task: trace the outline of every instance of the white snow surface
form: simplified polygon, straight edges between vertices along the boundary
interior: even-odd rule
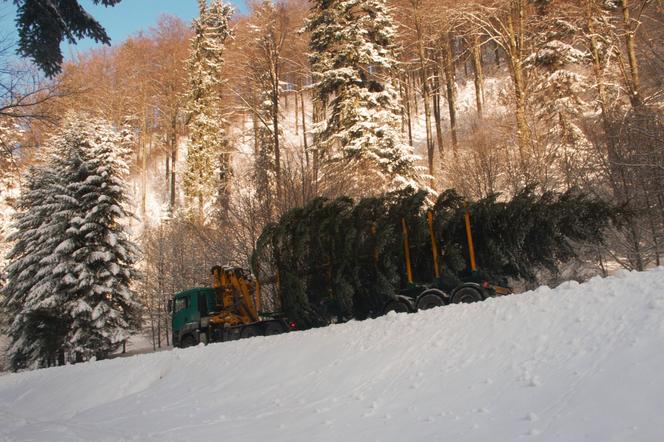
[[[378,319],[331,326],[320,329],[125,358],[9,375],[0,377],[0,440],[86,441],[90,440],[367,441],[522,441],[662,441],[664,435],[664,267],[643,273],[621,272],[607,279],[595,278],[584,284],[568,282],[555,289],[543,287],[534,291],[470,305],[454,305],[413,314],[392,314]]]

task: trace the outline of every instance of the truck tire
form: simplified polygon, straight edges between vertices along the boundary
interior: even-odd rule
[[[418,310],[425,310],[446,305],[443,297],[443,293],[438,290],[432,289],[424,292],[418,297],[416,306]]]
[[[191,335],[186,335],[181,339],[180,346],[181,348],[185,348],[192,347],[196,345],[196,341],[194,337]]]
[[[453,294],[452,299],[452,303],[470,303],[479,302],[483,300],[482,294],[476,289],[472,287],[462,287]]]
[[[242,329],[242,330],[240,334],[240,339],[249,338],[253,337],[258,336],[261,334],[259,329],[255,326],[247,326]]]
[[[397,313],[404,313],[402,312],[410,313],[411,311],[410,307],[404,302],[399,300],[392,300],[387,303],[385,307],[384,312],[386,314],[389,312],[393,311]]]
[[[286,330],[285,325],[281,323],[276,321],[272,321],[265,324],[264,333],[265,336],[268,336],[280,334],[284,333]]]

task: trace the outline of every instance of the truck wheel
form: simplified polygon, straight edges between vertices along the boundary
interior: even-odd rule
[[[181,348],[185,348],[195,346],[196,342],[193,336],[191,335],[187,335],[182,338],[181,343]]]
[[[265,325],[264,334],[266,336],[268,336],[280,334],[285,332],[286,330],[284,325],[279,322],[273,321],[275,322],[269,322]]]
[[[436,307],[444,306],[445,302],[441,294],[443,293],[436,290],[427,290],[418,298],[417,303],[417,310],[425,310],[430,309]]]
[[[240,336],[241,339],[254,337],[260,335],[260,332],[257,327],[253,326],[247,326],[242,329]]]
[[[452,300],[453,303],[470,303],[479,302],[483,300],[481,293],[477,290],[471,287],[463,287],[454,293]]]
[[[410,309],[408,305],[404,302],[397,300],[392,300],[387,303],[384,311],[386,315],[389,311],[393,311],[397,313],[404,313],[402,312],[410,313]]]

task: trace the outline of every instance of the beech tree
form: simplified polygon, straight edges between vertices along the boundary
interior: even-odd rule
[[[256,119],[257,130],[254,134],[256,138],[256,155],[255,170],[258,198],[265,203],[266,218],[271,219],[273,197],[279,205],[282,197],[281,156],[283,134],[280,125],[281,116],[282,70],[284,63],[282,52],[290,29],[286,10],[282,4],[275,5],[269,0],[265,0],[254,6],[254,18],[249,24],[249,38],[248,47],[252,49],[248,64],[254,87],[258,97],[257,109],[252,110]]]

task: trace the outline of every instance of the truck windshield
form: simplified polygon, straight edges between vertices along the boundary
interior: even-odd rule
[[[174,313],[176,313],[186,308],[187,308],[188,302],[188,298],[177,298],[175,299],[174,308]]]

